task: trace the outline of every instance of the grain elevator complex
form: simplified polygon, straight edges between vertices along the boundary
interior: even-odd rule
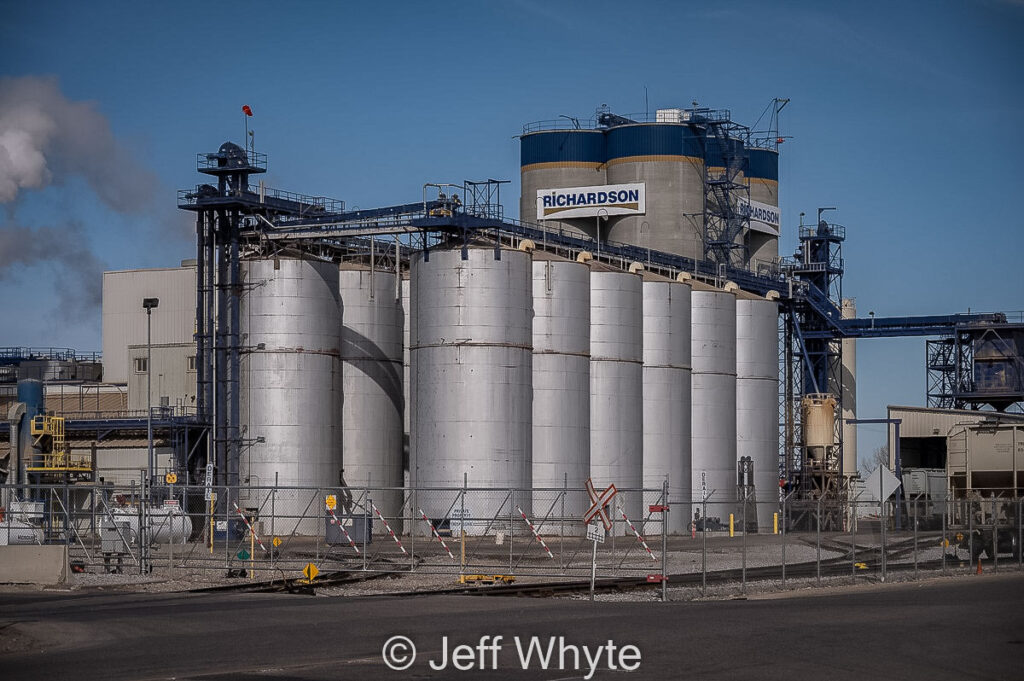
[[[828,221],[830,208],[794,226],[780,215],[778,114],[789,100],[775,100],[763,131],[736,122],[729,111],[699,107],[662,109],[651,115],[621,115],[600,107],[589,121],[567,117],[526,125],[521,135],[519,220],[504,216],[499,181],[425,184],[421,200],[374,209],[348,209],[341,201],[274,190],[258,179],[268,169],[265,155],[230,142],[197,157],[202,183],[179,193],[178,206],[196,217],[196,257],[165,269],[105,272],[102,358],[14,347],[3,356],[0,472],[8,504],[42,499],[32,487],[71,480],[80,489],[129,484],[159,488],[159,503],[176,502],[197,536],[228,508],[300,518],[289,531],[302,536],[325,532],[319,490],[339,497],[339,510],[361,490],[373,490],[369,514],[387,518],[396,537],[439,527],[478,535],[511,532],[521,516],[564,520],[563,535],[582,534],[578,518],[590,503],[584,485],[617,486],[622,516],[640,521],[649,515],[650,493],[661,495],[669,535],[709,528],[699,506],[708,497],[745,520],[743,531],[768,533],[809,521],[780,507],[780,500],[846,499],[862,492],[856,450],[856,340],[870,337],[927,336],[929,414],[965,413],[928,437],[942,438],[942,457],[927,443],[906,441],[916,469],[942,470],[943,492],[1019,495],[1024,483],[1020,406],[1024,398],[1024,325],[1000,313],[889,318],[861,317],[843,290],[845,227]],[[966,451],[988,441],[968,434],[982,422],[1011,439],[1011,459],[974,479]],[[166,479],[221,492],[185,499]],[[845,528],[851,520],[838,510],[814,521],[826,529]],[[795,229],[796,254],[780,252],[780,234]],[[898,477],[901,466],[898,430],[889,463]]]

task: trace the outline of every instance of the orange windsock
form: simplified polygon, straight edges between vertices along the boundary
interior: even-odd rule
[[[253,114],[252,110],[249,105],[242,105],[242,110],[245,115],[250,117],[254,115]]]

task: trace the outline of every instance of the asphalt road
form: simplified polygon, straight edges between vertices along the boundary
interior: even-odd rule
[[[3,681],[51,679],[198,679],[222,681],[248,679],[576,679],[586,677],[596,653],[601,655],[593,679],[626,678],[623,667],[638,664],[628,644],[639,649],[639,665],[628,679],[858,679],[1024,679],[1024,576],[1017,573],[858,588],[845,591],[808,590],[783,597],[740,601],[674,602],[598,602],[540,599],[426,596],[400,599],[387,597],[336,598],[283,595],[56,593],[0,593],[0,652],[0,673]],[[420,655],[408,670],[392,671],[381,660],[382,645],[395,634],[410,637]],[[525,671],[516,641],[525,650],[534,636],[544,652],[555,636],[547,671],[543,669],[535,649]],[[499,651],[493,652],[485,636],[501,636]],[[566,659],[559,669],[559,637],[564,637]],[[610,663],[621,669],[609,669],[608,640],[615,642]],[[455,654],[464,671],[452,667]]]

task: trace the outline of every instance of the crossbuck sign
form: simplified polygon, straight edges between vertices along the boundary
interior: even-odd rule
[[[617,492],[614,484],[608,486],[605,490],[598,494],[593,485],[592,480],[588,478],[586,482],[586,489],[591,501],[591,506],[584,516],[584,523],[588,524],[595,518],[599,517],[606,531],[610,531],[612,526],[611,520],[605,511],[605,507],[610,504]]]

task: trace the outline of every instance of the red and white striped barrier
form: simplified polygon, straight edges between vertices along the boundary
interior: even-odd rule
[[[452,560],[456,560],[454,556],[447,545],[443,540],[431,522],[422,509],[419,509],[423,520],[428,524],[434,537],[440,542]]]
[[[523,519],[529,527],[538,542],[540,543],[551,559],[555,558],[546,544],[537,531],[534,525],[527,517],[520,507],[516,507]]]
[[[267,550],[255,530],[253,526],[249,521],[242,510],[238,507],[237,503],[232,502],[236,511],[240,516],[256,542],[265,553]]]
[[[620,513],[636,537],[638,541],[648,553],[652,560],[657,560],[657,559],[643,537],[639,533],[633,524],[626,515],[625,512],[620,509]]]
[[[380,520],[402,552],[402,553],[407,555],[407,552],[397,536],[377,507],[371,503],[371,508]]]
[[[360,550],[345,528],[341,521],[337,518],[333,509],[328,509],[331,516],[334,521],[338,526],[348,541],[350,546],[355,550],[357,554],[361,554]]]

